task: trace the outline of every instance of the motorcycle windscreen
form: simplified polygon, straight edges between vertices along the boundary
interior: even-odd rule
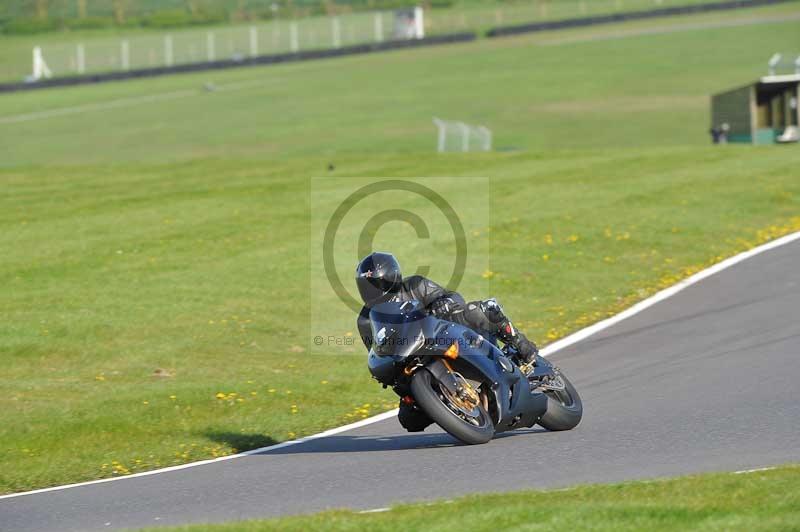
[[[415,301],[389,302],[378,305],[372,308],[369,315],[373,339],[373,350],[376,355],[405,357],[412,354],[423,345],[422,321],[427,315],[419,302]]]

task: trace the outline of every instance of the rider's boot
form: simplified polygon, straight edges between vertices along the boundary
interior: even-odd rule
[[[401,398],[399,406],[398,419],[401,425],[409,432],[419,432],[423,431],[434,422],[418,407],[410,396],[406,396]]]
[[[504,313],[502,308],[496,300],[492,298],[482,302],[481,307],[488,320],[496,326],[498,331],[497,335],[500,340],[514,348],[519,354],[523,364],[528,364],[535,361],[538,350],[535,344],[528,339],[515,327]]]

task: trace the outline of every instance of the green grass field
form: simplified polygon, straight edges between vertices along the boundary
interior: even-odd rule
[[[800,227],[800,188],[797,147],[710,146],[707,137],[708,93],[742,84],[762,73],[764,62],[775,49],[800,48],[795,5],[716,16],[712,22],[780,15],[785,22],[554,44],[553,39],[615,34],[613,27],[316,62],[0,96],[0,246],[0,316],[0,357],[5,371],[0,386],[0,489],[2,493],[122,474],[231,453],[319,431],[394,407],[395,397],[368,379],[363,352],[342,350],[334,356],[309,355],[311,177],[480,176],[491,179],[486,232],[491,271],[468,271],[461,289],[468,298],[497,296],[528,335],[542,344],[603,317],[719,259]],[[502,151],[488,154],[435,155],[434,115],[490,125]],[[687,22],[677,19],[621,27],[649,31]],[[382,232],[378,242],[385,247],[398,245]],[[210,79],[220,88],[213,93],[200,89]]]
[[[367,530],[374,531],[411,530],[444,531],[469,529],[477,531],[510,530],[550,530],[554,529],[612,531],[737,530],[797,530],[800,514],[800,466],[786,466],[775,469],[742,474],[705,474],[666,480],[631,482],[607,485],[591,485],[551,491],[526,491],[489,495],[477,495],[427,504],[401,505],[384,512],[361,514],[348,511],[333,511],[312,515],[260,521],[248,521],[219,525],[199,525],[157,529],[172,532],[223,532],[310,531],[323,530],[352,531]]]

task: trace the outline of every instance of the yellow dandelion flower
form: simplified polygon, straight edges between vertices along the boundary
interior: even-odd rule
[[[485,270],[487,271],[483,272],[482,277],[485,279],[490,279],[494,277],[495,275],[495,273],[490,270]]]

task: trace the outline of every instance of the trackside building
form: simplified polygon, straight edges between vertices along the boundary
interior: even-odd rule
[[[711,128],[727,130],[727,142],[736,142],[758,144],[772,144],[781,140],[781,136],[797,130],[800,123],[800,74],[766,76],[748,85],[713,95],[711,99]]]

